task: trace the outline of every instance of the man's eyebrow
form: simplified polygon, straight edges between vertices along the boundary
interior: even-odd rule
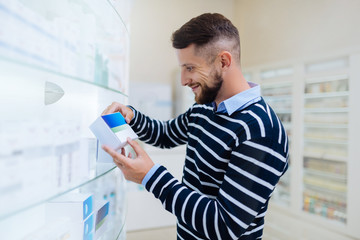
[[[182,64],[181,67],[183,67],[194,66],[194,64],[186,63]]]

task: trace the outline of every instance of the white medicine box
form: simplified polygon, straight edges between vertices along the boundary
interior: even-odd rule
[[[83,222],[93,211],[93,199],[91,194],[79,193],[68,193],[53,200],[47,203],[47,209],[46,207],[47,217],[48,220],[55,220],[61,218],[70,218],[71,221],[78,222]]]
[[[137,139],[138,137],[132,129],[126,122],[123,116],[118,112],[115,113],[101,116],[96,119],[90,126],[91,131],[92,131],[102,145],[106,145],[116,150],[116,151],[124,147],[127,143],[127,138],[129,137],[133,140]]]
[[[51,201],[46,204],[46,210],[47,222],[55,222],[61,220],[65,220],[69,222],[71,226],[68,234],[71,240],[94,240],[94,226],[95,218],[93,212],[93,198],[91,194],[81,193],[69,193],[55,199]]]

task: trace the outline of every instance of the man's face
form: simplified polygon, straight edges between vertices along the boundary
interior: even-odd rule
[[[183,86],[187,86],[191,88],[195,95],[195,101],[200,104],[203,104],[213,102],[216,98],[221,87],[223,80],[221,74],[221,69],[217,69],[215,64],[208,64],[204,58],[195,55],[195,50],[194,45],[190,45],[190,46],[184,49],[178,49],[177,54],[178,60],[181,67],[181,83]]]

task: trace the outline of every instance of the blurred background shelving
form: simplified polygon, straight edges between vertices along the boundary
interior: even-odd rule
[[[356,202],[359,198],[359,190],[356,185],[358,181],[358,174],[354,174],[357,163],[357,157],[353,154],[359,150],[353,143],[356,139],[356,132],[359,128],[354,124],[360,113],[355,103],[358,96],[355,90],[359,77],[359,53],[350,52],[325,58],[316,58],[303,61],[288,62],[255,67],[247,69],[246,74],[248,79],[261,84],[262,93],[266,101],[275,111],[283,123],[289,136],[290,158],[289,170],[280,181],[271,199],[264,238],[289,239],[291,232],[297,232],[296,239],[300,239],[300,236],[312,238],[343,239],[359,239],[358,221],[355,212],[359,212]],[[287,225],[289,229],[280,229],[279,225]],[[339,235],[328,238],[331,232]],[[317,226],[316,232],[313,226]]]

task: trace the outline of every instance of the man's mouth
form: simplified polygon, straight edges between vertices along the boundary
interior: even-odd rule
[[[193,85],[195,86],[190,86],[190,88],[191,88],[193,92],[197,90],[196,89],[200,86],[198,85]]]

